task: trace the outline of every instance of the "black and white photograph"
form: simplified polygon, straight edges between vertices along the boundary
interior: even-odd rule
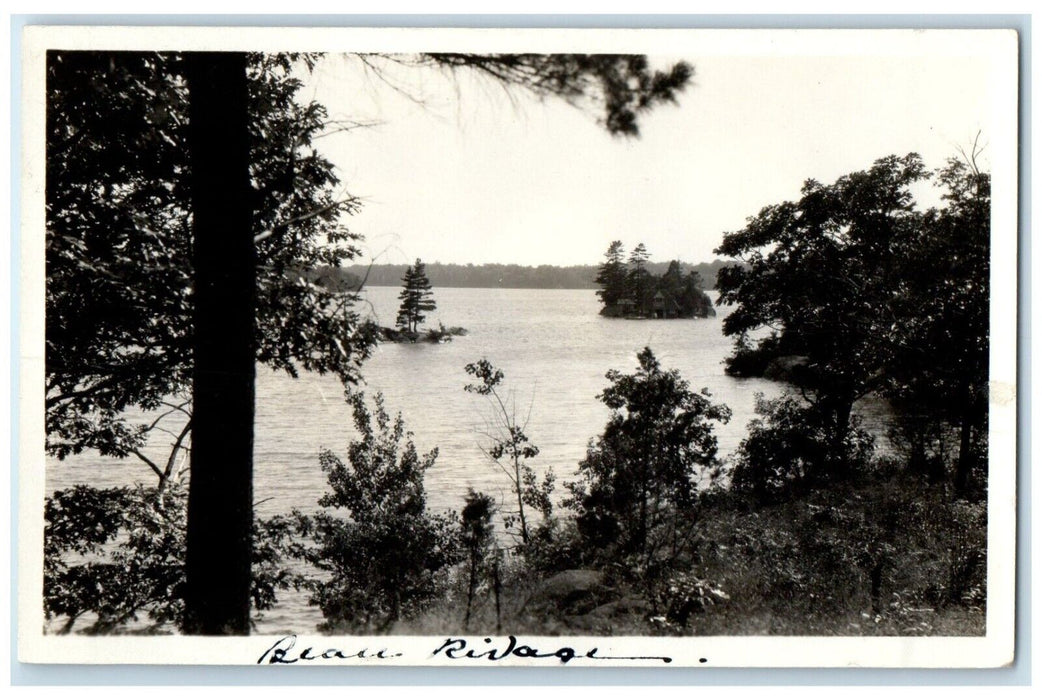
[[[1016,525],[1018,35],[1013,30],[462,30],[35,27],[25,32],[21,259],[19,653],[23,662],[641,667],[783,666],[994,667],[1012,662]]]

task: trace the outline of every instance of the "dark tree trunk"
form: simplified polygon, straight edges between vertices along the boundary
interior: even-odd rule
[[[477,570],[478,554],[476,549],[471,551],[471,557],[469,578],[468,593],[464,624],[464,631],[469,631],[469,625],[473,600],[477,584]]]
[[[881,557],[875,563],[870,573],[870,594],[873,613],[878,615],[883,612],[882,590],[884,562]]]
[[[827,472],[824,478],[828,481],[841,480],[852,475],[845,444],[850,428],[853,400],[843,397],[835,400],[831,413],[833,418],[833,428],[829,448],[831,453],[827,460]]]
[[[247,111],[246,55],[241,53],[193,53],[186,56],[190,104],[189,139],[193,217],[194,325],[193,416],[190,489],[188,509],[184,632],[189,634],[244,635],[249,633],[252,503],[252,459],[254,414],[255,258],[251,221]]]
[[[496,635],[501,634],[501,594],[502,590],[500,574],[500,553],[497,545],[494,553],[493,572],[493,585],[495,601],[496,617]]]
[[[520,471],[520,466],[515,456],[515,461],[514,465],[515,471],[515,480],[519,512],[519,520],[521,528],[522,542],[527,545],[529,542],[529,536],[525,514],[523,496],[523,488],[522,477]]]
[[[973,443],[973,430],[980,427],[976,403],[977,398],[972,381],[965,381],[961,391],[962,399],[961,414],[959,424],[960,437],[959,450],[956,465],[954,486],[957,496],[968,496],[972,486],[972,477],[976,456]]]

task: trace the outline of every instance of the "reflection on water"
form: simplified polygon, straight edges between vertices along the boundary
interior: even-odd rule
[[[433,510],[459,509],[469,487],[505,498],[510,487],[481,451],[488,406],[481,397],[463,391],[468,379],[463,365],[484,357],[505,372],[504,386],[513,391],[519,416],[528,416],[527,434],[541,452],[532,464],[539,472],[552,465],[560,480],[570,478],[588,443],[603,427],[609,412],[595,397],[608,384],[604,376],[609,369],[633,372],[638,350],[649,345],[665,368],[676,368],[694,389],[709,388],[715,402],[726,403],[734,412],[730,424],[717,429],[721,457],[729,454],[739,444],[753,415],[755,393],[778,395],[784,387],[763,379],[736,379],[724,375],[722,363],[731,350],[731,341],[721,334],[722,313],[715,318],[691,320],[630,320],[601,318],[598,301],[591,290],[435,289],[438,309],[429,315],[427,325],[464,326],[470,333],[445,344],[384,344],[363,367],[366,393],[383,392],[390,412],[401,411],[421,453],[437,447],[440,454],[427,479],[428,503]],[[295,379],[258,367],[254,489],[258,514],[268,516],[294,509],[313,510],[326,485],[316,456],[325,447],[343,454],[353,435],[351,416],[336,378],[308,374]],[[47,461],[47,484],[50,491],[79,483],[108,486],[152,480],[150,470],[139,462],[78,455],[63,462]],[[281,607],[267,614],[258,632],[312,631],[321,617],[299,595],[284,596]],[[398,288],[374,287],[366,292],[373,311],[384,325],[394,325]],[[867,427],[878,427],[886,408],[878,402],[864,405]],[[166,440],[159,438],[149,449],[156,458],[163,455]]]

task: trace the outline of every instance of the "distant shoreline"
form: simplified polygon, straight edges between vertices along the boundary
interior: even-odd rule
[[[596,281],[599,264],[563,266],[545,265],[532,266],[492,263],[478,265],[434,262],[425,264],[427,276],[434,288],[533,289],[561,289],[594,290],[600,288]],[[365,279],[365,286],[385,286],[398,287],[408,265],[404,264],[355,264],[334,270],[329,268],[322,270],[318,275],[335,277],[346,286],[356,286]],[[718,270],[731,263],[719,259],[712,262],[695,264],[681,263],[682,275],[692,271],[698,273],[705,289],[714,289]],[[669,262],[648,263],[648,271],[659,276],[667,269]]]

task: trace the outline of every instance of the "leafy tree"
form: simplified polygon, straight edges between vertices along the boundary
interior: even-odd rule
[[[298,531],[314,543],[301,551],[305,561],[329,576],[309,578],[306,584],[312,592],[311,603],[319,606],[326,620],[323,629],[362,632],[386,632],[396,621],[421,611],[435,599],[448,568],[459,560],[457,527],[454,515],[434,515],[427,511],[423,475],[435,464],[437,449],[419,456],[400,414],[392,419],[386,411],[382,396],[377,394],[372,411],[367,405],[363,394],[349,395],[359,439],[350,444],[346,462],[330,451],[321,452],[320,462],[331,489],[317,501],[322,508],[347,511],[347,519],[324,511],[311,516],[297,514]]]
[[[629,376],[613,369],[606,374],[610,384],[598,397],[612,412],[602,434],[590,444],[585,458],[579,465],[579,481],[567,485],[571,493],[568,504],[576,510],[579,530],[590,545],[603,551],[602,556],[611,557],[615,553],[638,556],[644,566],[676,557],[690,536],[702,490],[715,478],[719,465],[716,457],[717,443],[712,423],[727,423],[731,411],[725,406],[710,403],[708,390],[693,392],[676,370],[664,371],[649,347],[638,353],[638,370]]]
[[[930,477],[941,478],[947,439],[936,423],[943,420],[958,431],[958,451],[954,480],[958,494],[968,494],[973,474],[986,453],[987,433],[990,329],[989,325],[990,231],[990,176],[976,165],[977,144],[965,159],[952,159],[936,173],[936,180],[944,190],[945,207],[928,210],[915,236],[902,241],[899,292],[893,300],[894,315],[903,320],[895,327],[894,351],[886,365],[887,393],[902,416],[903,434],[912,449],[913,466],[923,464]]]
[[[526,462],[539,454],[539,448],[531,442],[526,433],[527,419],[519,420],[516,402],[512,393],[502,394],[500,387],[505,374],[485,359],[465,365],[465,371],[481,383],[465,385],[465,391],[487,397],[491,406],[491,416],[486,437],[491,443],[485,448],[488,456],[508,477],[517,502],[516,516],[519,523],[522,545],[530,541],[530,530],[525,507],[534,508],[547,519],[553,510],[550,495],[554,489],[555,477],[552,469],[548,469],[542,482],[538,482],[535,472]],[[513,518],[508,516],[506,525],[509,529],[513,523]]]
[[[676,305],[677,314],[682,317],[705,317],[714,315],[710,298],[704,293],[701,277],[695,270],[689,271],[687,275],[682,274],[680,262],[674,259],[669,264],[665,273],[655,281],[656,289],[663,294],[666,300]]]
[[[189,519],[203,526],[202,544],[215,543],[227,532],[240,556],[217,555],[192,569],[219,577],[203,583],[200,598],[215,603],[212,630],[247,631],[250,500],[248,470],[251,452],[253,358],[294,375],[298,370],[331,371],[352,382],[371,345],[372,333],[351,310],[352,295],[317,287],[295,272],[322,264],[336,265],[354,255],[353,235],[338,222],[339,214],[353,210],[354,200],[339,195],[331,164],[316,153],[310,143],[325,128],[326,114],[319,105],[298,103],[292,57],[71,52],[55,52],[48,58],[47,297],[46,418],[49,450],[58,457],[90,448],[110,456],[138,455],[153,426],[132,425],[123,413],[127,407],[157,410],[172,396],[187,396],[195,375],[205,383],[195,391],[195,412],[203,395],[215,396],[219,420],[201,416],[193,425],[193,456],[226,471],[238,464],[237,489],[215,485],[211,517]],[[239,352],[239,371],[200,371],[193,361],[212,356],[205,348]],[[238,376],[241,410],[234,410],[227,395],[210,378]],[[236,579],[220,572],[237,560],[236,605],[219,604],[218,592]],[[238,170],[214,184],[203,180],[235,162]],[[198,468],[193,489],[205,491],[206,469]],[[222,451],[237,442],[239,457],[226,459]],[[216,113],[215,130],[206,135],[206,116]],[[190,80],[199,87],[193,119]],[[224,252],[223,244],[238,245],[242,255]],[[240,299],[243,310],[232,314],[230,299]],[[208,427],[220,432],[199,444]],[[232,88],[242,72],[246,90]],[[208,205],[192,197],[219,196]],[[223,517],[236,512],[234,527]],[[240,143],[238,162],[230,149]],[[248,166],[240,156],[248,148]]]
[[[94,488],[83,484],[55,492],[46,501],[44,535],[44,612],[47,619],[63,621],[59,631],[68,634],[84,621],[83,632],[94,634],[123,631],[146,620],[149,631],[167,631],[181,622],[184,613],[185,541],[187,490],[179,478],[159,487]],[[298,584],[297,577],[284,566],[292,551],[290,524],[284,518],[255,519],[250,597],[254,616],[274,606],[277,592]]]
[[[426,274],[425,267],[421,260],[417,259],[415,265],[408,268],[403,279],[403,289],[399,296],[401,302],[396,323],[400,328],[415,333],[419,324],[425,320],[427,312],[435,310],[436,306],[431,289],[431,284]]]
[[[698,272],[691,269],[684,278],[684,282],[679,295],[679,304],[686,312],[701,317],[708,317],[715,316],[712,301],[704,291],[703,281]]]
[[[616,240],[610,244],[605,256],[606,260],[599,268],[595,281],[601,288],[597,291],[597,295],[605,307],[611,307],[617,305],[626,295],[626,286],[627,272],[622,241]]]
[[[160,409],[170,397],[191,395],[193,282],[188,94],[184,54],[50,52],[47,66],[46,315],[46,420],[48,452],[60,457],[90,449],[118,458],[130,455],[148,439],[148,432],[126,418],[125,408]],[[357,200],[341,192],[331,164],[314,150],[311,141],[330,127],[323,107],[296,99],[301,85],[291,56],[250,54],[248,64],[251,200],[257,264],[256,359],[294,375],[301,370],[333,373],[347,381],[356,380],[373,332],[352,312],[353,295],[312,283],[297,272],[325,264],[335,266],[355,256],[355,236],[338,219],[356,208]]]
[[[766,207],[740,231],[726,234],[716,253],[737,258],[742,264],[721,269],[718,277],[719,303],[736,305],[724,322],[724,333],[736,337],[736,348],[763,348],[773,344],[807,360],[793,378],[825,424],[830,447],[827,472],[833,477],[846,473],[844,445],[850,440],[852,406],[857,399],[883,385],[883,368],[892,349],[889,339],[896,323],[890,303],[894,295],[901,243],[914,237],[922,219],[915,210],[911,187],[928,176],[918,155],[910,154],[902,158],[891,156],[878,160],[870,169],[852,173],[827,186],[808,179],[799,200]],[[752,332],[770,328],[776,333],[753,341]]]

